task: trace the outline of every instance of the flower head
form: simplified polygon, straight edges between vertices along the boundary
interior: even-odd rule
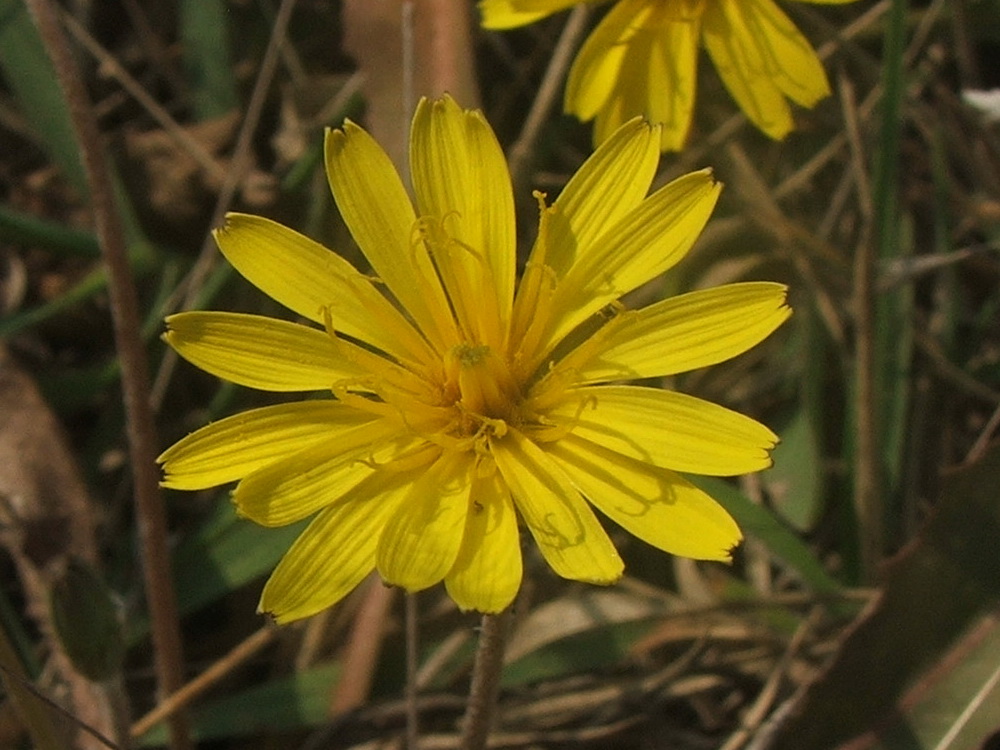
[[[625,121],[639,114],[662,126],[662,150],[681,150],[689,131],[694,105],[699,44],[704,44],[727,89],[754,125],[773,139],[782,139],[794,128],[788,100],[809,108],[831,93],[825,73],[811,45],[772,0],[619,0],[595,29],[579,53],[571,69],[565,96],[565,110],[586,121],[596,118],[594,140],[602,143]],[[485,27],[503,29],[527,24],[581,2],[597,3],[604,0],[479,0]],[[804,0],[821,3],[842,3],[854,0]]]
[[[365,131],[349,122],[326,137],[327,172],[337,206],[376,276],[363,275],[338,255],[285,227],[261,217],[233,214],[215,236],[225,257],[248,281],[315,326],[232,312],[188,312],[168,317],[167,342],[192,364],[234,383],[271,391],[325,392],[324,397],[257,409],[210,424],[178,442],[161,456],[167,488],[198,489],[238,480],[232,497],[240,514],[268,527],[288,524],[316,514],[266,583],[260,607],[282,621],[308,616],[338,601],[375,568],[387,583],[418,591],[442,581],[460,608],[500,612],[515,597],[522,573],[519,525],[525,526],[551,567],[563,577],[600,584],[617,581],[624,566],[593,508],[648,543],[678,555],[726,561],[741,532],[718,504],[675,472],[730,475],[766,468],[776,438],[766,427],[726,408],[678,393],[616,382],[674,374],[729,359],[765,338],[788,316],[784,286],[745,282],[681,296],[627,311],[618,298],[673,266],[688,251],[707,220],[720,189],[707,171],[688,174],[647,196],[658,159],[658,132],[638,119],[623,126],[586,162],[551,206],[538,194],[541,218],[537,239],[518,284],[511,184],[501,149],[481,113],[464,111],[447,98],[419,103],[412,126],[410,158],[414,195],[412,202],[386,155]]]

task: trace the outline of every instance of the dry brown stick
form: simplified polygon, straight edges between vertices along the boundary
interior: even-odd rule
[[[846,339],[845,326],[836,303],[822,283],[815,265],[814,256],[836,257],[836,253],[817,237],[786,217],[763,179],[742,147],[735,141],[726,145],[726,153],[740,179],[736,186],[747,205],[752,210],[748,212],[760,227],[782,239],[782,245],[794,242],[811,252],[796,252],[794,248],[787,256],[802,279],[809,287],[817,308],[830,336],[841,347]]]
[[[549,116],[581,38],[586,30],[589,13],[586,6],[580,4],[572,11],[554,50],[551,59],[517,140],[510,148],[508,157],[509,169],[514,187],[517,191],[527,178],[525,172],[529,157],[537,141],[542,126]]]
[[[282,0],[275,18],[268,47],[263,58],[242,125],[237,137],[230,166],[220,191],[212,217],[209,223],[210,228],[218,226],[231,206],[250,161],[252,140],[262,114],[268,90],[274,75],[291,16],[296,0]],[[211,271],[218,256],[213,236],[209,230],[206,235],[198,257],[184,283],[186,290],[180,309],[190,309],[205,279]],[[177,354],[170,348],[165,354],[153,384],[151,400],[154,410],[159,408],[177,360]]]
[[[162,79],[169,85],[174,97],[181,100],[185,100],[189,93],[185,82],[172,64],[168,50],[154,29],[145,10],[138,0],[122,0],[122,5],[135,31],[139,41],[153,65],[154,69],[158,71]]]
[[[108,276],[108,290],[116,348],[120,364],[139,541],[154,651],[154,662],[159,690],[166,695],[180,687],[183,676],[183,660],[175,594],[172,583],[167,537],[166,515],[158,484],[159,474],[155,462],[157,444],[150,402],[146,355],[140,334],[138,306],[127,255],[123,226],[117,211],[111,178],[91,103],[67,40],[60,27],[56,8],[52,0],[27,0],[46,50],[53,62],[59,84],[66,99],[88,182],[97,235]],[[169,723],[170,745],[174,750],[186,750],[192,746],[185,717],[177,713]]]
[[[815,629],[822,610],[816,606],[808,617],[801,622],[797,628],[784,652],[771,671],[757,697],[745,712],[740,721],[740,728],[733,733],[720,750],[739,750],[744,747],[763,723],[778,696],[781,685],[792,665],[793,659],[801,649],[807,637]]]
[[[967,0],[952,0],[951,7],[951,15],[956,58],[961,82],[963,88],[980,88],[982,78],[969,25]]]
[[[890,0],[881,0],[870,8],[839,30],[833,39],[824,43],[817,48],[817,56],[824,61],[841,45],[846,41],[851,40],[861,32],[874,25],[884,15],[888,13],[890,6]]]
[[[375,663],[380,652],[385,622],[393,601],[396,590],[384,585],[376,573],[368,577],[362,593],[363,601],[354,619],[351,632],[343,653],[341,676],[333,694],[330,712],[331,716],[336,716],[357,708],[367,700],[373,676]]]
[[[189,154],[207,174],[220,182],[226,178],[226,172],[210,153],[175,120],[164,107],[148,94],[141,84],[133,78],[111,53],[107,50],[68,12],[64,12],[62,18],[67,28],[77,41],[82,44],[108,74],[115,79],[130,96],[155,120],[183,151]]]
[[[986,452],[995,433],[1000,426],[1000,406],[998,406],[989,419],[963,460],[962,465],[969,465],[979,460]]]
[[[473,49],[472,20],[473,11],[471,3],[456,3],[452,0],[419,0],[411,4],[415,6],[414,22],[416,70],[414,94],[438,96],[446,92],[452,93],[464,107],[479,107],[481,100],[475,75],[476,69]],[[404,122],[408,125],[412,109],[404,109]]]
[[[419,742],[419,713],[417,701],[418,695],[418,658],[419,642],[418,619],[418,602],[416,593],[407,592],[404,597],[405,618],[406,684],[405,694],[406,714],[406,742],[407,750],[418,750]]]
[[[132,724],[129,732],[133,738],[139,738],[156,725],[174,715],[249,659],[275,638],[279,630],[275,625],[268,623],[240,643],[221,658],[214,662],[207,670],[175,692],[161,700],[155,708]]]
[[[948,388],[974,396],[991,404],[1000,404],[1000,392],[986,384],[978,380],[949,359],[940,342],[918,323],[913,326],[914,341],[920,351],[927,359],[931,367],[932,373],[946,384]]]

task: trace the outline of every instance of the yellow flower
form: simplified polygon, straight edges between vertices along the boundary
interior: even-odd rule
[[[550,207],[540,194],[541,227],[521,279],[517,284],[512,188],[501,149],[480,112],[464,111],[447,98],[419,103],[412,125],[410,155],[415,200],[411,202],[388,157],[366,132],[351,122],[326,136],[326,172],[340,213],[378,278],[364,275],[334,253],[278,223],[235,213],[215,235],[222,253],[244,277],[290,310],[322,327],[236,313],[190,312],[169,316],[166,341],[192,364],[231,382],[268,391],[326,392],[327,397],[261,408],[212,423],[181,440],[162,455],[166,487],[193,490],[239,480],[232,497],[240,514],[264,526],[280,526],[317,514],[280,563],[264,589],[260,607],[281,622],[308,616],[338,601],[375,568],[387,583],[415,592],[442,581],[461,608],[497,613],[512,601],[522,576],[519,524],[526,526],[548,563],[562,577],[609,585],[622,575],[623,564],[591,506],[654,547],[694,558],[727,560],[741,533],[720,505],[674,472],[729,475],[764,469],[777,438],[765,426],[726,408],[680,393],[616,383],[623,380],[666,376],[728,359],[767,337],[788,315],[783,285],[746,282],[679,296],[632,312],[618,298],[673,266],[691,247],[714,207],[720,188],[707,171],[686,175],[646,197],[659,155],[657,130],[635,119],[616,132],[581,168]]]
[[[583,46],[571,69],[565,95],[565,110],[586,121],[596,118],[594,142],[604,142],[622,123],[639,114],[662,126],[662,150],[680,150],[684,145],[690,126],[694,103],[699,42],[705,46],[728,90],[753,124],[773,139],[783,139],[794,126],[788,100],[809,108],[831,93],[825,72],[811,45],[772,0],[620,0],[605,16]],[[576,4],[581,0],[479,0],[484,24],[486,28],[503,29],[524,25]],[[846,3],[854,0],[804,0],[823,4]],[[595,4],[604,0],[584,0]]]

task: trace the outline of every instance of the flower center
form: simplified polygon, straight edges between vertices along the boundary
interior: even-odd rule
[[[458,434],[465,436],[480,434],[486,429],[498,437],[506,432],[507,425],[520,423],[519,408],[523,396],[505,360],[487,345],[463,343],[450,348],[445,358],[445,373],[444,396],[457,412]]]

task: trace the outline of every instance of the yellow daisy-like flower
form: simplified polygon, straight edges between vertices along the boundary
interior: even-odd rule
[[[727,89],[754,125],[773,139],[783,139],[794,127],[788,100],[809,108],[831,93],[826,74],[811,45],[772,0],[620,0],[605,16],[583,46],[571,69],[565,95],[565,110],[586,121],[596,118],[594,140],[602,143],[625,121],[639,114],[662,126],[662,150],[680,150],[684,145],[690,126],[694,103],[699,42],[705,45]],[[485,28],[506,29],[527,24],[581,2],[577,0],[479,0]],[[837,4],[854,0],[803,0],[812,3]],[[584,0],[595,4],[606,0]]]
[[[777,438],[765,426],[726,408],[675,392],[618,384],[622,380],[660,377],[712,364],[739,354],[769,335],[788,315],[783,285],[748,282],[687,294],[628,312],[619,297],[668,269],[685,255],[709,217],[721,188],[707,171],[688,174],[647,196],[659,156],[657,130],[637,120],[625,124],[586,162],[550,207],[540,194],[541,227],[519,284],[517,280],[512,186],[501,149],[480,112],[463,111],[449,98],[419,103],[412,125],[410,155],[415,198],[412,202],[386,154],[363,129],[349,122],[326,136],[326,172],[340,213],[378,278],[368,277],[319,244],[264,218],[233,213],[215,236],[224,255],[251,283],[315,326],[238,313],[190,312],[169,316],[166,340],[186,360],[228,381],[268,391],[333,393],[330,397],[260,408],[209,424],[162,454],[166,487],[193,490],[239,480],[232,498],[241,514],[264,526],[281,526],[317,514],[282,560],[265,587],[260,607],[281,622],[308,616],[338,601],[375,568],[386,582],[415,592],[442,581],[459,607],[497,613],[513,600],[523,575],[518,526],[523,521],[551,568],[566,578],[606,585],[621,577],[623,564],[591,506],[636,536],[667,552],[724,561],[741,536],[736,524],[715,501],[674,472],[729,475],[764,469]]]

